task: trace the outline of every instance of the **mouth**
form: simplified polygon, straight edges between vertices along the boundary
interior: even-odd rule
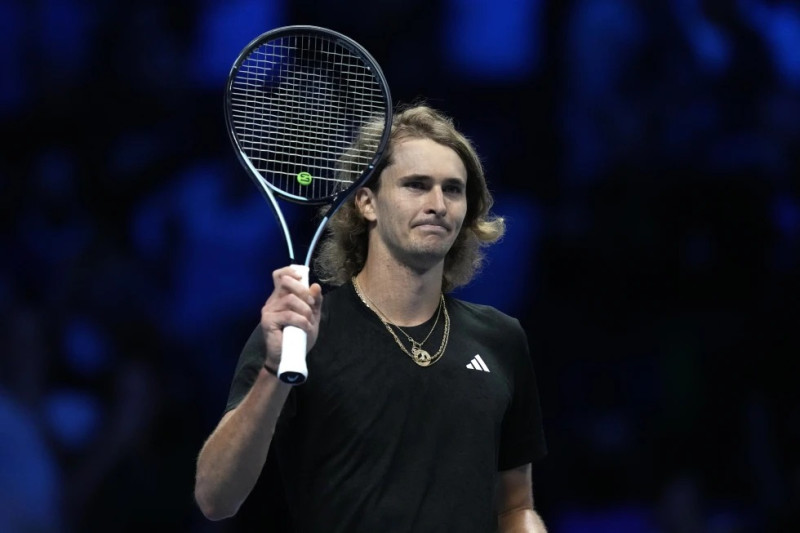
[[[439,233],[446,233],[450,231],[450,228],[445,225],[441,223],[433,222],[425,222],[414,225],[415,227],[424,231]]]

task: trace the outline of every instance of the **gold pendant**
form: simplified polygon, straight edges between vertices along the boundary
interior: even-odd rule
[[[430,354],[419,346],[415,344],[412,347],[412,354],[415,362],[419,365],[425,367],[431,365],[431,358]]]

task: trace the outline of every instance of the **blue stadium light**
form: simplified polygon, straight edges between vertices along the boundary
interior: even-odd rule
[[[206,4],[198,25],[198,37],[195,45],[194,68],[195,78],[199,84],[219,88],[225,81],[234,61],[243,48],[253,39],[268,30],[283,25],[285,13],[285,1],[236,0],[229,2],[219,0]]]
[[[455,69],[469,77],[474,76],[501,81],[518,80],[528,76],[537,69],[540,55],[541,27],[539,21],[542,4],[541,0],[449,0],[444,10],[448,14],[444,34],[445,39],[444,48],[451,63]]]

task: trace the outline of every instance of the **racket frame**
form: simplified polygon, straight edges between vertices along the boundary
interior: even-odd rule
[[[391,95],[387,81],[379,65],[372,55],[360,44],[348,36],[327,28],[311,25],[291,25],[273,29],[263,33],[251,41],[238,55],[231,68],[225,88],[224,110],[227,131],[237,157],[270,205],[282,231],[291,263],[296,263],[297,259],[288,225],[276,197],[296,204],[311,205],[331,205],[320,221],[308,246],[303,266],[310,267],[315,248],[323,233],[329,219],[352,193],[368,181],[381,159],[388,143],[391,130],[393,109]],[[360,56],[377,80],[383,94],[386,105],[384,116],[384,129],[374,155],[361,174],[347,188],[327,197],[310,199],[290,194],[275,186],[261,176],[246,154],[234,132],[235,128],[232,113],[231,97],[233,84],[241,66],[251,53],[270,41],[300,33],[320,34],[328,37],[354,54]]]
[[[288,251],[291,266],[302,276],[303,283],[308,287],[310,266],[315,248],[325,229],[330,218],[353,193],[370,179],[384,155],[391,133],[393,106],[388,83],[378,63],[368,51],[353,39],[331,29],[309,25],[293,25],[278,28],[265,32],[254,39],[242,50],[234,62],[229,74],[225,89],[224,107],[226,127],[237,157],[269,204],[281,228]],[[375,153],[360,175],[348,186],[327,197],[311,199],[289,194],[262,178],[261,173],[252,163],[236,137],[231,102],[232,88],[240,68],[252,52],[273,40],[299,34],[321,34],[359,56],[377,80],[385,102],[384,127]],[[320,220],[308,247],[303,264],[298,264],[289,228],[277,198],[298,204],[311,205],[329,204],[329,208]],[[306,335],[302,329],[287,325],[283,331],[283,344],[281,361],[277,375],[283,382],[298,386],[306,381],[308,373],[306,362]],[[353,141],[357,139],[357,131]]]

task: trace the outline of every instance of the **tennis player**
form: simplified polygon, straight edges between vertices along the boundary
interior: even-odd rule
[[[546,453],[537,385],[525,332],[517,320],[491,307],[456,299],[447,293],[469,282],[482,264],[483,248],[504,234],[504,220],[491,214],[492,200],[477,153],[449,117],[423,104],[396,111],[389,147],[373,181],[361,188],[332,217],[315,263],[315,273],[328,292],[315,282],[308,289],[289,266],[272,273],[274,288],[261,311],[261,319],[241,352],[222,419],[201,448],[197,463],[195,498],[206,518],[217,520],[235,515],[256,484],[272,443],[280,465],[285,492],[294,528],[299,532],[546,532],[542,519],[534,509],[531,465]],[[308,335],[308,381],[295,388],[277,379],[283,326],[301,327]]]

